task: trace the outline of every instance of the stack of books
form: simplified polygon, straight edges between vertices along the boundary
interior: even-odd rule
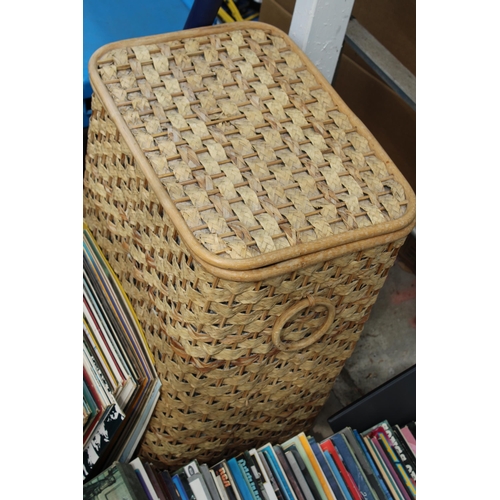
[[[231,458],[210,466],[193,461],[174,471],[160,470],[137,457],[127,464],[115,463],[100,475],[84,485],[84,500],[119,498],[128,498],[132,500],[363,500],[411,500],[416,498],[416,425],[414,421],[403,427],[392,426],[385,420],[375,426],[362,432],[348,427],[326,439],[318,441],[302,433],[279,445],[268,444],[257,449],[251,449]]]
[[[83,231],[83,480],[87,481],[117,461],[124,462],[131,460],[159,398],[160,382],[155,369],[153,358],[146,341],[144,333],[121,285],[86,226]]]

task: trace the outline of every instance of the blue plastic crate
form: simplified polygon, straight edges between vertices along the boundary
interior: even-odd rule
[[[108,43],[130,38],[159,34],[182,30],[194,0],[146,0],[142,2],[127,0],[84,0],[83,11],[83,126],[87,127],[91,111],[90,106],[90,100],[92,93],[88,73],[88,61],[95,50]]]

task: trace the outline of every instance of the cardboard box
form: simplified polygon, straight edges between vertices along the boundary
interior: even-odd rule
[[[416,75],[416,0],[355,0],[352,14],[364,28],[368,31],[385,47],[408,69]],[[263,0],[259,17],[259,21],[272,24],[288,34],[295,4],[295,0]]]
[[[259,19],[260,22],[264,22],[273,25],[288,34],[292,18],[295,0],[263,0],[260,10]]]

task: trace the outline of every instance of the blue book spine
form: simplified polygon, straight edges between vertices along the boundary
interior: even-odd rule
[[[373,470],[375,476],[387,500],[392,500],[392,495],[391,495],[387,486],[371,456],[367,448],[365,443],[356,429],[353,429],[353,433],[361,448],[364,454],[365,455],[370,466]]]
[[[281,490],[285,496],[287,500],[295,500],[295,497],[291,490],[291,488],[288,483],[276,458],[272,449],[270,450],[268,446],[264,446],[261,450],[263,452],[266,459],[273,472]]]
[[[340,454],[346,468],[351,475],[361,493],[366,500],[376,500],[373,495],[367,482],[348,446],[343,435],[339,434],[334,434],[331,438],[339,454]]]
[[[236,483],[236,486],[243,500],[254,500],[252,495],[243,476],[240,468],[235,458],[232,458],[226,461]]]
[[[309,443],[324,474],[337,500],[345,500],[345,498],[340,487],[337,482],[335,477],[328,464],[321,449],[315,440],[309,439]]]
[[[328,452],[324,452],[325,458],[337,480],[338,484],[342,491],[346,500],[353,500],[351,495],[334,461],[330,454]]]
[[[172,476],[172,480],[178,492],[181,497],[181,500],[189,500],[189,498],[182,484],[180,477],[176,474]]]

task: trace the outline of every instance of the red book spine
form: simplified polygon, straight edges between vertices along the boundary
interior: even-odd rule
[[[333,444],[329,438],[320,443],[320,446],[323,451],[329,452],[338,468],[340,473],[344,479],[346,485],[354,499],[355,500],[364,500],[364,499],[354,481],[352,477],[345,467],[342,460]]]

